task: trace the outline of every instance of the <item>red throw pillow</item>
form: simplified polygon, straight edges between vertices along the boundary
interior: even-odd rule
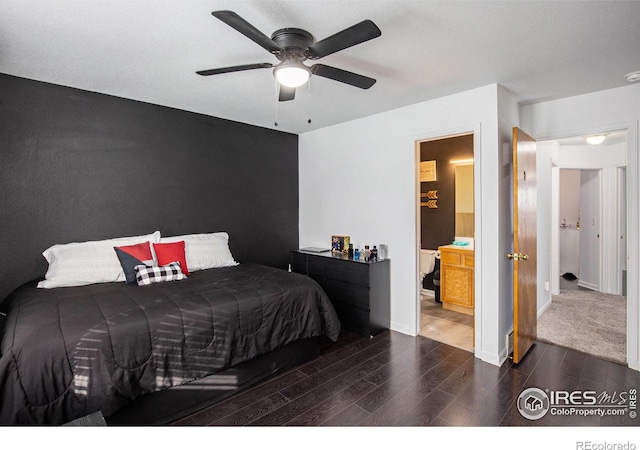
[[[158,265],[163,266],[175,261],[179,262],[183,273],[187,276],[190,276],[186,262],[185,249],[185,241],[177,241],[179,242],[167,243],[154,243],[153,245],[157,258]]]
[[[145,264],[151,264],[153,261],[153,257],[150,248],[150,242],[147,242],[131,245],[115,247],[135,258],[136,258]]]

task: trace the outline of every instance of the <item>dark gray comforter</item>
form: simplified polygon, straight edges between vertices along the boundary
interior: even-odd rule
[[[0,349],[0,424],[60,424],[99,410],[107,417],[141,395],[192,381],[235,365],[299,339],[324,335],[335,341],[340,331],[340,323],[327,296],[313,280],[301,275],[254,264],[241,264],[230,268],[211,269],[193,273],[189,279],[140,287],[123,283],[110,283],[68,288],[38,289],[33,285],[25,285],[12,294],[6,326]]]

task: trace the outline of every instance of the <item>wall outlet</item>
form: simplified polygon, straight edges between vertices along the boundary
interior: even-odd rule
[[[544,288],[546,292],[549,292],[550,288],[549,282],[547,279],[544,284]]]

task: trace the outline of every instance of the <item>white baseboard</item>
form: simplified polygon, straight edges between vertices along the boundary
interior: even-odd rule
[[[577,286],[583,287],[587,289],[598,291],[598,286],[592,283],[585,282],[581,280],[579,280],[577,284],[579,285]]]
[[[550,307],[552,303],[552,299],[550,298],[542,307],[538,312],[537,315],[538,318]]]
[[[394,323],[396,322],[391,322],[390,327],[391,330],[395,331],[411,336],[417,336],[418,332],[414,329],[410,329],[410,328],[402,324]]]
[[[500,355],[493,354],[476,351],[475,356],[483,361],[491,364],[496,366],[500,366],[505,362],[507,358],[505,356],[504,358]]]

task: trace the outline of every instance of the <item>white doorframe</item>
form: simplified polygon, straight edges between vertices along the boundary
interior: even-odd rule
[[[627,167],[622,168],[618,168],[618,177],[617,175],[618,187],[619,212],[618,223],[618,233],[620,237],[618,249],[620,266],[620,278],[617,282],[621,285],[622,294],[626,296],[626,279],[622,279],[622,271],[627,271],[627,245],[628,241],[626,224],[627,210]]]
[[[552,157],[551,162],[551,195],[552,193],[551,209],[551,247],[550,251],[551,259],[549,279],[551,284],[550,289],[551,295],[559,295],[560,291],[559,282],[560,269],[559,265],[560,255],[559,227],[554,225],[560,224],[559,207],[560,209],[560,194],[559,190],[560,172],[560,168],[556,160]]]

